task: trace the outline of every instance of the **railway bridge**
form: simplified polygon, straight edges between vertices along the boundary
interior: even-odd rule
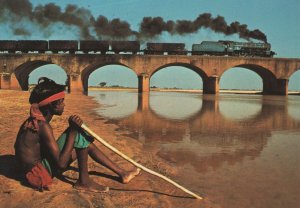
[[[267,94],[288,95],[288,83],[289,79],[293,73],[300,69],[300,59],[279,58],[242,57],[183,55],[155,55],[111,54],[22,54],[6,54],[4,53],[0,55],[0,89],[28,90],[28,84],[29,74],[35,69],[41,66],[49,64],[55,64],[64,69],[68,77],[68,88],[71,93],[86,93],[88,90],[88,82],[90,74],[97,69],[104,66],[113,64],[125,66],[131,69],[137,75],[139,92],[148,92],[150,89],[150,78],[158,71],[166,67],[173,66],[182,66],[194,71],[203,79],[203,94],[215,94],[219,92],[219,81],[222,75],[225,71],[234,67],[240,67],[248,69],[256,73],[262,78],[263,84],[263,93]]]

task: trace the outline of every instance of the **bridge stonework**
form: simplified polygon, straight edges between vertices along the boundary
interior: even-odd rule
[[[158,71],[169,66],[181,66],[189,68],[198,74],[203,79],[203,94],[215,94],[219,92],[219,81],[225,71],[234,67],[240,67],[248,69],[256,73],[262,78],[263,84],[263,94],[269,94],[288,95],[288,83],[289,79],[293,73],[300,69],[300,59],[278,58],[236,57],[200,56],[164,55],[142,55],[120,54],[109,54],[105,55],[95,54],[0,54],[0,89],[27,90],[29,74],[35,69],[41,66],[49,64],[56,64],[65,70],[68,78],[68,85],[70,93],[86,93],[88,89],[88,80],[91,73],[100,67],[113,64],[125,66],[131,69],[137,75],[139,86],[139,92],[149,92],[150,88],[150,78]]]

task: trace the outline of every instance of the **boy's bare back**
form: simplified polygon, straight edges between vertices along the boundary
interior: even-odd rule
[[[18,133],[15,144],[15,149],[16,157],[18,161],[19,164],[22,164],[22,168],[26,171],[32,168],[36,162],[41,161],[40,140],[38,133],[32,131],[28,129],[24,129],[22,124]]]

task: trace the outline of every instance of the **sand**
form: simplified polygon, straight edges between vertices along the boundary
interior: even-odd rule
[[[203,200],[196,200],[172,185],[154,176],[142,171],[140,175],[132,180],[129,184],[121,184],[114,173],[89,159],[89,169],[91,177],[97,182],[110,187],[109,193],[100,193],[79,192],[71,187],[78,177],[77,165],[75,161],[68,170],[64,173],[64,177],[59,179],[55,178],[50,191],[39,192],[29,187],[19,173],[15,169],[13,144],[20,125],[28,116],[29,106],[28,101],[29,93],[20,91],[0,90],[0,129],[1,133],[0,146],[0,207],[20,207],[24,208],[47,207],[137,207],[164,207],[162,208],[175,207],[220,207],[215,203],[211,202],[207,196],[199,190],[196,190],[198,194],[206,198]],[[95,109],[100,106],[92,98],[82,95],[72,95],[68,94],[65,99],[66,106],[64,114],[59,117],[54,117],[51,122],[56,138],[60,135],[67,126],[67,120],[70,115],[75,114],[79,115],[88,126],[96,133],[112,145],[130,157],[147,167],[162,174],[163,174],[184,186],[184,181],[176,181],[176,177],[178,173],[178,167],[173,166],[156,155],[157,150],[151,150],[151,152],[146,152],[140,142],[130,137],[130,133],[120,129],[117,125],[106,120],[95,113]],[[129,163],[105,148],[100,144],[96,142],[97,146],[102,150],[115,162],[128,171],[133,168]]]

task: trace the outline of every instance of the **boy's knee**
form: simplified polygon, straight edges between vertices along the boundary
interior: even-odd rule
[[[87,148],[94,140],[94,139],[83,131],[78,131],[78,132],[75,138],[74,146],[78,148]]]

